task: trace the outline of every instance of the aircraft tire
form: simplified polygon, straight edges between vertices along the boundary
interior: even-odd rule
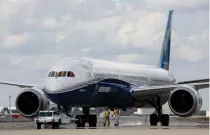
[[[55,129],[56,125],[56,123],[52,123],[52,129]]]
[[[90,115],[88,120],[89,126],[90,127],[96,127],[97,123],[97,116],[95,115]]]
[[[39,123],[37,123],[37,129],[41,129],[41,124]]]
[[[164,126],[169,126],[169,115],[167,114],[162,114],[161,117],[161,125]]]
[[[77,114],[76,119],[79,119],[76,121],[77,127],[85,127],[85,115],[78,115]]]
[[[150,126],[157,126],[158,121],[158,117],[157,114],[151,114],[150,117]]]

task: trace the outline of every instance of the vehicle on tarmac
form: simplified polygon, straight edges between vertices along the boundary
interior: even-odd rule
[[[67,124],[71,123],[71,119],[67,116],[61,112],[53,110],[42,110],[44,111],[40,111],[35,119],[36,125],[37,125],[37,129],[41,129],[41,126],[44,125],[45,127],[48,126],[52,126],[52,129],[57,128],[61,127],[59,126],[63,124]]]

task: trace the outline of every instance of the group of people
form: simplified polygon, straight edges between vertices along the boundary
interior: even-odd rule
[[[105,113],[104,116],[105,117],[104,126],[108,125],[109,127],[110,123],[110,114],[112,118],[113,116],[115,121],[114,123],[116,123],[113,125],[118,126],[119,124],[120,111],[117,109],[116,108],[113,112],[113,114],[111,114],[111,111],[107,108],[104,113]]]

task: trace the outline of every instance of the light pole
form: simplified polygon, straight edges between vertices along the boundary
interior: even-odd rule
[[[9,112],[10,117],[11,115],[10,111],[11,107],[11,96],[9,96],[9,110],[8,108]]]

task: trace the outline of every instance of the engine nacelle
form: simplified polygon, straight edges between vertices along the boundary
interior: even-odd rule
[[[200,95],[194,88],[187,85],[178,88],[172,91],[169,97],[168,103],[170,108],[173,113],[177,115],[182,117],[186,117],[191,116],[200,110],[202,106],[202,99]]]
[[[17,96],[16,101],[16,107],[18,112],[25,117],[30,118],[32,118],[36,116],[40,110],[50,109],[49,108],[50,103],[49,101],[45,95],[44,92],[38,89],[25,89]]]

